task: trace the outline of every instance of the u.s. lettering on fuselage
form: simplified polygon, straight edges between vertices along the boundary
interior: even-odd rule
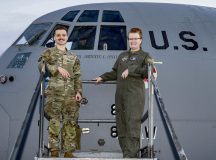
[[[145,36],[144,34],[144,41],[148,41],[148,37],[149,39],[151,44],[151,47],[159,51],[164,51],[173,47],[173,50],[177,51],[180,50],[190,51],[196,54],[205,54],[208,52],[208,48],[205,46],[199,46],[199,44],[197,40],[198,39],[196,34],[191,31],[180,31],[180,32],[176,34],[177,40],[179,37],[179,40],[183,42],[183,43],[176,45],[175,43],[174,45],[171,43],[174,43],[172,39],[168,37],[167,31],[160,31],[156,33],[157,32],[152,31],[148,31],[149,35],[149,37]],[[81,55],[77,54],[78,58],[91,59],[117,59],[118,56],[117,55],[109,54],[93,54]],[[112,52],[112,50],[108,50],[108,52]],[[195,51],[200,51],[198,52],[193,52]]]
[[[203,53],[208,51],[208,48],[205,46],[199,46],[198,41],[196,39],[196,34],[191,31],[180,31],[177,35],[180,40],[184,42],[185,43],[180,44],[180,46],[176,45],[174,43],[173,48],[175,50],[179,50],[180,47],[181,47],[186,50],[190,50],[193,51],[198,50],[200,48],[203,52]],[[149,31],[149,37],[151,42],[151,46],[156,49],[159,50],[165,50],[173,46],[170,46],[170,40],[166,31],[161,31],[161,35],[157,35],[153,32],[155,31]],[[154,37],[158,36],[157,37],[157,38]],[[161,41],[162,39],[162,43]]]

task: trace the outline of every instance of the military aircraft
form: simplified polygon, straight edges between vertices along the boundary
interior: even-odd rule
[[[83,84],[84,96],[86,100],[80,109],[79,123],[81,127],[90,129],[88,134],[82,134],[80,157],[85,152],[89,153],[86,157],[102,156],[111,157],[117,156],[111,153],[120,153],[115,124],[115,106],[114,102],[115,84],[109,83],[94,85],[89,81],[111,69],[118,55],[123,51],[128,50],[127,33],[131,27],[140,27],[144,33],[142,49],[150,53],[155,60],[163,61],[163,65],[156,65],[158,73],[157,82],[167,112],[170,118],[170,122],[188,159],[202,160],[207,159],[214,159],[216,144],[216,120],[215,116],[216,110],[216,103],[215,99],[216,91],[216,74],[215,70],[216,64],[216,29],[216,8],[187,5],[148,3],[132,3],[113,3],[89,4],[70,7],[52,12],[36,19],[1,56],[0,63],[0,140],[0,159],[9,159],[13,151],[23,147],[23,151],[20,156],[22,160],[30,160],[38,156],[39,134],[39,127],[38,123],[40,115],[39,101],[35,93],[40,75],[37,67],[39,55],[47,48],[54,46],[52,32],[55,26],[62,25],[68,27],[69,31],[68,49],[77,55],[81,62]],[[154,144],[154,158],[162,160],[172,160],[176,158],[172,151],[174,146],[170,142],[156,103],[154,101],[154,124],[157,128]],[[142,145],[145,146],[148,140],[147,123],[143,122]],[[44,145],[47,145],[47,121],[45,118],[44,127]],[[27,129],[23,137],[27,138],[25,143],[17,143],[22,138],[17,136]],[[31,121],[24,121],[26,117],[33,117],[29,128],[22,125]],[[29,106],[37,105],[35,110],[30,110]]]

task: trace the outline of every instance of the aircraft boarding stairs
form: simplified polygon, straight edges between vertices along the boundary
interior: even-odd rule
[[[155,97],[159,110],[161,116],[163,121],[164,127],[169,138],[170,143],[174,148],[172,152],[176,160],[188,160],[183,148],[179,142],[178,139],[168,115],[161,97],[159,89],[156,83],[154,75],[152,73],[152,69],[153,63],[149,63],[148,68],[148,109],[142,118],[141,123],[148,119],[148,139],[147,146],[143,147],[143,146],[140,147],[139,158],[135,158],[133,159],[148,160],[157,160],[157,157],[155,157],[154,144],[153,146],[155,132],[153,124],[153,97],[155,94]],[[16,142],[14,146],[13,150],[8,160],[20,160],[22,156],[22,152],[25,145],[26,137],[25,135],[28,135],[28,133],[39,95],[40,92],[40,108],[44,108],[43,107],[44,101],[45,75],[44,77],[45,71],[45,66],[44,71],[40,76],[39,80],[34,93],[29,107],[27,113]],[[65,160],[69,159],[80,160],[104,160],[108,159],[119,160],[123,159],[122,157],[122,153],[116,152],[98,152],[100,151],[88,152],[78,151],[74,153],[75,158],[65,158],[61,157],[62,153],[59,158],[52,158],[48,157],[49,153],[49,150],[45,151],[46,150],[44,144],[43,136],[44,122],[44,110],[40,109],[39,132],[39,146],[38,148],[37,157],[34,157],[34,160]],[[95,83],[88,80],[87,81],[83,81],[83,83]],[[116,83],[114,82],[105,82],[108,83]],[[142,143],[142,139],[140,138],[140,139]],[[123,158],[126,159],[128,158]]]

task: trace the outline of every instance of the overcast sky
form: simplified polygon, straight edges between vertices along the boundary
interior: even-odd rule
[[[100,3],[109,2],[129,2],[129,0],[18,0],[14,1],[6,0],[0,0],[2,1],[0,7],[0,39],[1,37],[0,44],[0,55],[10,46],[27,27],[30,23],[31,23],[37,18],[47,13],[60,9],[76,5],[82,4],[93,3],[97,3],[102,2]],[[188,4],[206,6],[212,7],[216,8],[216,0],[134,0],[137,2],[152,2],[169,3]]]

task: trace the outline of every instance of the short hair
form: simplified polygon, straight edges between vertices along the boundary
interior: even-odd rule
[[[57,25],[57,27],[56,25],[53,31],[53,37],[55,34],[56,30],[65,30],[68,35],[68,28],[65,26],[61,25]]]
[[[141,39],[142,39],[143,35],[142,34],[142,30],[139,28],[131,28],[128,34],[128,37],[130,33],[138,33]]]

